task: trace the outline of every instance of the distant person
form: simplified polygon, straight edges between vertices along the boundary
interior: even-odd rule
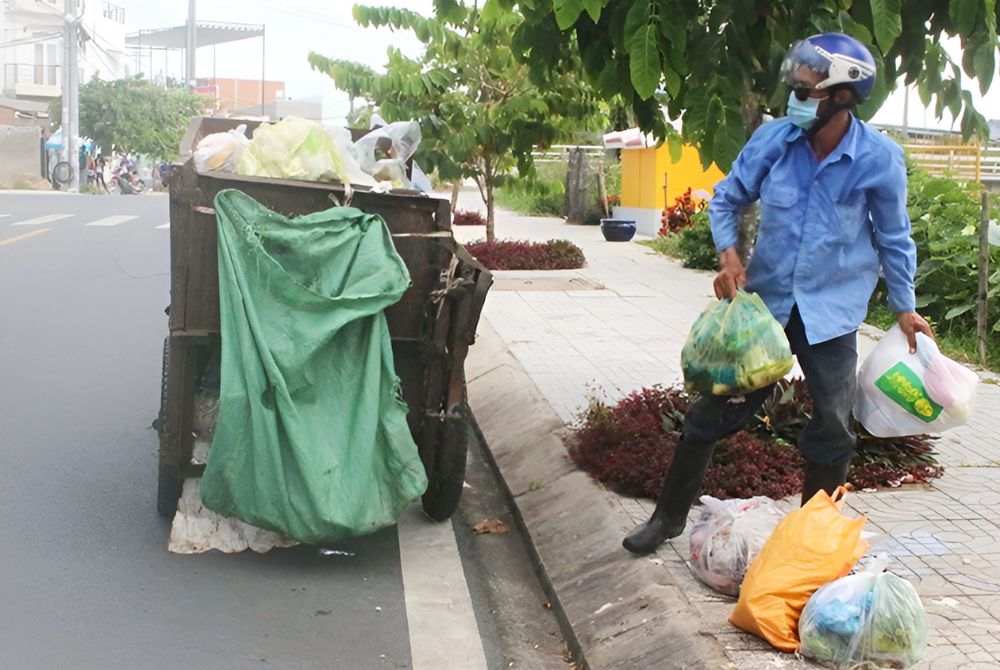
[[[107,193],[111,193],[106,184],[105,177],[106,161],[105,157],[101,156],[96,160],[94,175],[95,183]]]

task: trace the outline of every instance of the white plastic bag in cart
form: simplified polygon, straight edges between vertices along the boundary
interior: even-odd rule
[[[748,566],[787,511],[781,504],[767,497],[759,496],[748,499],[719,500],[710,496],[702,496],[703,512],[694,526],[690,537],[691,567],[695,575],[704,583],[719,592],[734,596],[738,594]]]
[[[888,331],[860,369],[858,378],[859,386],[853,414],[873,436],[886,437],[934,433],[964,425],[972,409],[979,378],[975,373],[941,354],[935,342],[920,332],[916,336],[916,354],[910,354],[906,338],[898,325]]]
[[[237,128],[224,132],[209,134],[200,140],[193,155],[197,172],[215,171],[234,172],[241,156],[250,141],[245,134],[246,124],[240,124]]]

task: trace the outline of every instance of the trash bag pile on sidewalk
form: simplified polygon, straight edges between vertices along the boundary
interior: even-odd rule
[[[789,343],[782,327],[776,320],[758,295],[739,291],[733,300],[714,300],[696,320],[683,348],[681,360],[686,389],[691,392],[719,395],[738,395],[765,387],[781,379],[792,369],[793,363]]]
[[[847,490],[841,486],[832,497],[822,490],[802,507],[786,514],[775,501],[766,498],[720,501],[707,496],[701,498],[706,508],[691,533],[691,566],[694,573],[709,586],[723,593],[740,594],[729,620],[735,626],[759,636],[779,650],[803,654],[840,670],[851,668],[908,668],[921,659],[927,642],[927,622],[922,603],[911,583],[884,571],[888,561],[883,555],[872,560],[863,570],[850,574],[869,547],[862,535],[865,518],[848,518],[842,511]]]
[[[690,537],[691,567],[695,575],[704,583],[719,592],[734,596],[738,594],[748,566],[786,513],[781,504],[767,497],[759,496],[748,499],[719,500],[710,496],[702,496],[703,512],[693,528]]]
[[[805,656],[831,665],[838,670],[869,667],[886,668],[909,668],[921,659],[927,643],[927,622],[923,607],[914,587],[902,578],[884,571],[890,561],[884,554],[875,558],[863,569],[821,587],[808,601],[799,622],[800,651]]]

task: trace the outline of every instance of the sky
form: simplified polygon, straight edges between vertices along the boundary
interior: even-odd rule
[[[351,13],[353,0],[198,0],[196,16],[199,22],[265,24],[263,69],[267,80],[285,81],[285,98],[298,99],[323,99],[325,121],[341,123],[349,108],[347,96],[335,89],[329,77],[312,70],[306,60],[311,50],[330,57],[358,61],[376,68],[384,67],[387,47],[394,46],[413,56],[421,54],[421,45],[411,33],[361,28],[354,23]],[[262,72],[261,37],[198,49],[196,67],[197,77],[239,78],[259,80]],[[111,0],[125,9],[126,29],[129,34],[139,30],[178,26],[186,23],[188,0]],[[165,58],[163,51],[154,51],[152,66],[146,56],[141,71],[158,75],[166,70],[167,76],[183,77],[184,55],[180,50]],[[433,0],[372,0],[371,5],[404,7],[429,15],[433,12]]]
[[[386,50],[391,44],[411,56],[420,55],[421,45],[410,32],[367,29],[356,26],[351,16],[352,0],[200,0],[197,4],[197,19],[203,22],[232,22],[265,24],[265,73],[266,79],[286,81],[285,94],[288,98],[323,99],[325,121],[341,123],[348,110],[347,95],[335,90],[329,78],[310,69],[307,60],[308,52],[314,51],[333,58],[355,60],[379,69],[386,63]],[[215,46],[207,47],[198,50],[197,76],[204,77],[260,79],[261,73],[261,38]],[[188,0],[111,0],[125,9],[127,32],[175,26],[185,23]],[[914,90],[909,97],[909,123],[911,127],[958,128],[949,115],[938,121],[931,110],[925,110]],[[985,98],[979,94],[977,86],[969,85],[976,107],[988,119],[1000,119],[1000,74]],[[183,70],[183,52],[176,52],[167,59],[158,51],[151,64],[146,59],[141,70],[181,78]],[[904,96],[902,89],[897,89],[872,120],[879,123],[902,125]],[[433,0],[370,0],[372,5],[405,7],[429,16],[433,11]],[[956,60],[960,59],[959,46],[956,41],[946,44]]]

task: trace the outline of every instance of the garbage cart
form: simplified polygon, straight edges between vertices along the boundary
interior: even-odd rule
[[[380,216],[387,222],[396,250],[407,266],[413,283],[400,300],[386,311],[396,370],[408,410],[407,421],[430,482],[421,502],[425,511],[432,519],[445,520],[455,511],[462,492],[471,421],[465,389],[464,360],[475,333],[492,276],[452,236],[450,202],[407,191],[374,192],[355,186],[349,205]],[[156,424],[159,436],[158,512],[167,517],[175,514],[184,479],[200,476],[205,466],[194,458],[195,392],[217,364],[221,348],[217,228],[213,201],[219,191],[236,188],[270,209],[287,216],[301,216],[349,203],[342,184],[259,178],[219,172],[198,173],[190,157],[199,140],[207,134],[226,131],[245,123],[250,136],[258,122],[203,117],[193,121],[181,145],[181,160],[172,171],[169,184],[170,218],[171,292],[168,311],[169,335],[164,343],[161,404]]]

